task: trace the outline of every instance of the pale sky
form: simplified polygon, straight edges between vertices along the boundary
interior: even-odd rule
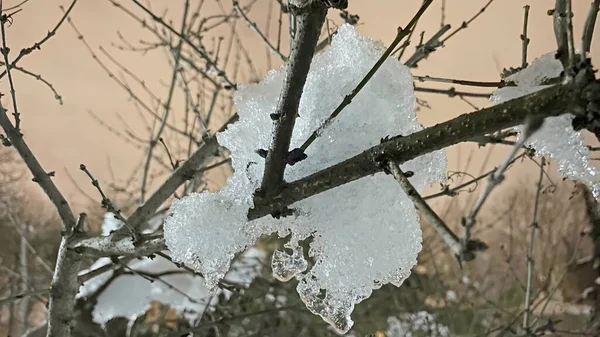
[[[63,97],[64,105],[59,105],[49,90],[38,81],[20,74],[14,76],[25,139],[47,171],[56,171],[55,183],[71,201],[83,199],[66,172],[92,196],[97,196],[86,177],[78,168],[82,162],[103,182],[112,181],[110,164],[113,174],[125,182],[145,153],[117,138],[92,118],[89,111],[99,116],[111,127],[122,132],[126,129],[118,114],[143,138],[148,138],[136,111],[126,92],[117,86],[94,61],[71,27],[65,23],[54,37],[40,49],[25,58],[18,64],[50,81]],[[485,81],[498,81],[501,68],[521,65],[521,34],[523,22],[523,5],[531,5],[529,20],[529,60],[555,49],[551,17],[545,12],[553,6],[553,0],[496,0],[470,27],[450,39],[444,47],[422,62],[412,74]],[[166,98],[171,71],[163,50],[146,54],[118,50],[113,44],[119,42],[118,32],[133,44],[152,37],[107,0],[79,0],[71,16],[88,43],[112,69],[116,69],[99,50],[100,45],[123,65],[142,79],[162,99]],[[397,27],[406,25],[421,4],[421,0],[350,0],[349,12],[360,15],[359,32],[387,44],[392,41]],[[29,0],[7,29],[7,40],[13,58],[21,48],[29,46],[43,37],[60,19],[62,12],[59,6],[69,6],[70,0]],[[431,125],[474,110],[463,101],[438,95],[420,94],[418,98],[427,100],[433,109],[418,112],[421,123]],[[477,12],[488,0],[446,0],[446,21],[454,29]],[[267,71],[266,51],[258,36],[240,22],[238,33],[260,76]],[[166,12],[176,28],[180,23],[183,0],[151,0],[152,7],[157,14]],[[425,29],[427,38],[440,27],[441,0],[437,0],[419,23],[415,36]],[[447,151],[451,169],[462,168],[474,146],[462,145]],[[579,46],[581,30],[590,1],[574,1],[576,42]],[[272,0],[259,0],[249,15],[261,28],[265,26],[267,8]],[[476,174],[488,150],[478,150],[471,161],[471,168]],[[215,0],[207,0],[201,15],[220,12]],[[130,0],[120,0],[122,4],[140,16],[145,16]],[[507,149],[497,150],[487,168],[497,164]],[[600,36],[596,36],[591,60],[600,56]],[[481,107],[488,105],[484,99],[472,99],[473,103]],[[231,0],[219,0],[228,11],[231,7]],[[272,18],[271,35],[276,35],[276,18]],[[8,84],[3,80],[0,90],[8,95]],[[16,5],[20,0],[4,1],[4,6]],[[332,12],[329,17],[337,19],[337,12]],[[193,0],[191,8],[195,8],[199,0]],[[413,44],[406,53],[415,50]],[[175,110],[181,103],[174,103]],[[218,35],[228,30],[219,30]]]

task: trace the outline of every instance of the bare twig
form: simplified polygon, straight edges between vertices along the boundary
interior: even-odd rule
[[[53,204],[56,208],[63,223],[63,230],[67,230],[75,226],[75,218],[68,203],[56,186],[52,180],[50,175],[45,171],[37,159],[23,139],[23,135],[13,126],[6,113],[6,110],[0,102],[0,126],[4,129],[11,144],[17,151],[34,177],[34,181],[38,183]]]
[[[52,30],[48,31],[47,35],[39,41],[33,44],[33,46],[26,48],[24,48],[20,51],[18,56],[11,63],[9,68],[14,68],[21,59],[25,56],[31,53],[36,50],[40,49],[42,45],[55,35],[57,31],[67,18],[74,7],[78,0],[73,0],[68,8],[64,12],[63,16],[61,18]],[[7,72],[6,70],[0,73],[0,78],[4,77]]]
[[[493,169],[481,175],[459,185],[452,188],[445,188],[440,192],[429,195],[423,197],[424,200],[428,200],[443,196],[448,196],[452,197],[458,194],[460,190],[470,185],[477,183],[486,177],[494,173],[497,169]],[[509,166],[526,155],[528,154],[528,152],[524,152],[519,155],[513,158],[509,164]],[[468,190],[472,191],[473,189]]]
[[[463,21],[463,23],[454,31],[441,41],[442,46],[447,40],[451,38],[455,35],[462,30],[467,29],[470,24],[482,14],[484,13],[487,8],[491,5],[494,0],[489,0],[476,14],[467,21]]]
[[[462,247],[459,239],[445,223],[423,199],[410,182],[398,164],[390,160],[387,164],[388,168],[393,176],[398,182],[401,187],[406,194],[413,202],[417,210],[423,214],[438,233],[443,241],[450,249],[455,256],[462,256]]]
[[[201,48],[195,43],[190,40],[184,35],[174,29],[171,25],[167,24],[164,20],[156,15],[149,9],[137,0],[132,0],[135,4],[147,14],[156,22],[176,36],[182,40],[189,46],[199,55],[205,60],[209,67],[213,69],[219,79],[225,84],[227,88],[231,88],[235,89],[236,87],[235,83],[231,82],[226,75],[224,71],[221,70],[213,59]],[[122,6],[115,2],[111,2],[116,6],[122,9]]]
[[[134,242],[138,242],[141,238],[139,232],[133,227],[127,223],[125,218],[122,215],[119,209],[115,207],[111,200],[105,194],[100,185],[98,180],[94,178],[94,177],[84,164],[80,164],[80,170],[84,172],[88,176],[91,181],[92,185],[97,189],[100,194],[102,199],[101,202],[102,207],[106,209],[109,212],[113,213],[117,219],[124,223],[129,230],[133,237]]]
[[[28,70],[18,66],[13,66],[10,68],[12,68],[25,74],[32,77],[36,80],[41,82],[45,85],[51,90],[54,95],[54,98],[58,101],[60,105],[63,105],[63,102],[62,97],[50,82],[42,77],[40,74],[36,74]]]
[[[573,70],[576,61],[575,56],[575,50],[574,39],[572,19],[573,18],[572,7],[572,0],[566,0],[567,8],[566,18],[567,28],[567,43],[569,71],[570,69],[569,74]]]
[[[396,36],[394,40],[376,63],[351,93],[347,95],[335,110],[331,114],[321,126],[316,129],[302,145],[300,148],[305,151],[316,139],[331,123],[342,111],[362,89],[374,75],[381,66],[391,54],[399,43],[408,35],[412,32],[416,23],[434,0],[426,0],[422,5],[419,10],[403,30],[402,27],[398,27]]]
[[[177,46],[174,51],[174,61],[172,74],[166,102],[164,106],[164,111],[159,123],[159,127],[155,135],[152,135],[149,144],[145,163],[142,176],[141,197],[142,202],[145,200],[148,181],[148,177],[154,149],[161,137],[168,119],[171,108],[171,104],[177,79],[177,75],[179,71],[180,58],[182,50],[183,38],[180,38]],[[180,30],[180,36],[184,36],[185,32],[188,15],[189,5],[189,0],[186,0],[184,6],[182,22]]]
[[[582,38],[582,53],[584,58],[587,58],[590,52],[591,48],[592,39],[597,16],[600,8],[600,0],[594,0],[592,3],[585,22],[584,27]]]
[[[320,3],[315,3],[299,9],[296,14],[297,28],[292,49],[286,70],[286,74],[276,110],[274,114],[275,126],[272,143],[266,158],[264,174],[260,190],[267,194],[272,194],[279,190],[283,182],[285,168],[288,163],[288,157],[289,147],[303,89],[321,29],[328,9]]]
[[[282,54],[281,51],[271,44],[267,37],[264,35],[255,23],[251,21],[240,7],[238,1],[234,0],[233,3],[233,7],[237,12],[244,20],[251,29],[256,32],[263,41],[272,52],[281,58],[281,60],[285,62],[287,61],[287,57]]]
[[[405,63],[406,67],[412,68],[416,67],[419,62],[425,58],[439,47],[443,45],[443,42],[440,42],[441,37],[449,30],[452,28],[448,23],[447,25],[441,27],[439,31],[434,34],[426,43],[418,45],[415,52]]]
[[[528,37],[527,31],[530,6],[525,4],[524,9],[524,13],[523,32],[520,38],[521,38],[522,42],[522,59],[521,68],[524,69],[527,65],[527,55],[528,47],[530,40]]]
[[[450,97],[467,97],[486,98],[490,98],[491,93],[478,93],[461,91],[457,91],[453,86],[448,89],[439,89],[419,87],[414,87],[415,92],[422,92],[436,94],[441,94],[446,95]]]
[[[535,234],[538,227],[538,212],[541,193],[542,193],[545,161],[544,157],[541,158],[540,172],[538,180],[535,201],[534,206],[532,223],[530,225],[530,234],[528,251],[527,256],[527,284],[525,300],[525,308],[523,320],[523,329],[529,332],[530,326],[530,314],[531,298],[533,283],[534,252]]]
[[[494,188],[500,184],[504,179],[504,173],[517,153],[533,133],[534,133],[543,125],[543,118],[538,116],[533,116],[525,122],[524,128],[517,142],[503,163],[497,168],[493,174],[489,176],[488,184],[473,208],[467,216],[463,218],[464,234],[461,240],[463,247],[466,247],[470,238],[472,229],[475,223],[476,218],[483,205],[490,195]]]
[[[0,51],[2,54],[8,76],[8,79],[12,101],[13,109],[13,114],[15,122],[14,126],[17,131],[20,132],[20,122],[21,124],[20,114],[17,107],[17,102],[15,89],[10,67],[11,63],[9,61],[8,55],[10,50],[7,46],[6,41],[6,37],[5,26],[10,17],[2,11],[2,3],[0,0],[0,27],[2,43],[2,48]]]
[[[567,24],[566,17],[567,7],[566,0],[555,0],[555,9],[551,12],[553,16],[553,26],[556,40],[557,44],[557,57],[563,65],[564,69],[568,69],[568,45],[567,28]]]
[[[426,82],[428,81],[444,83],[449,83],[467,86],[482,87],[497,88],[501,88],[507,86],[515,86],[512,82],[507,83],[503,81],[495,82],[474,81],[466,80],[453,79],[434,77],[426,75],[427,76],[420,76],[414,75],[413,77],[415,81]]]

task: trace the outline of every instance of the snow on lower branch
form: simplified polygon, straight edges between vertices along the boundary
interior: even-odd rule
[[[217,137],[220,143],[231,151],[232,165],[235,172],[221,191],[214,193],[194,193],[173,203],[171,216],[165,220],[165,239],[173,257],[192,266],[205,275],[208,288],[215,289],[218,281],[227,271],[234,254],[254,244],[261,235],[277,232],[281,238],[290,235],[285,251],[275,251],[272,263],[273,275],[284,282],[295,277],[298,281],[297,291],[308,308],[328,322],[340,332],[347,332],[353,325],[350,316],[356,304],[369,297],[372,291],[389,282],[399,287],[409,275],[421,248],[421,231],[414,206],[390,176],[381,173],[358,180],[298,202],[290,207],[296,210],[296,215],[276,220],[268,217],[250,222],[246,221],[246,211],[253,206],[252,197],[262,178],[264,161],[255,150],[269,148],[273,123],[269,115],[275,112],[285,73],[285,68],[270,72],[261,83],[240,87],[234,98],[240,119]],[[285,180],[293,181],[351,157],[380,142],[381,137],[413,133],[422,129],[416,118],[412,75],[407,68],[393,59],[388,59],[368,84],[307,150],[308,159],[286,169]],[[326,119],[342,100],[352,91],[383,53],[382,45],[359,35],[351,25],[343,25],[328,49],[314,58],[304,90],[290,148],[299,147]],[[446,173],[446,157],[442,150],[406,162],[402,168],[416,173],[410,180],[421,191],[427,184],[442,181]],[[298,241],[313,237],[308,254],[315,262],[310,271]]]
[[[554,160],[558,165],[560,173],[567,178],[587,184],[591,189],[596,199],[600,200],[600,171],[590,163],[590,149],[586,146],[584,137],[581,131],[575,131],[572,126],[573,114],[564,114],[560,116],[546,118],[542,127],[525,143],[536,151],[536,155],[548,157]],[[506,80],[515,82],[516,86],[497,89],[490,98],[491,102],[497,104],[513,99],[530,94],[548,87],[542,84],[547,80],[559,77],[563,69],[561,62],[555,58],[554,53],[548,53],[534,60],[530,66],[510,76]],[[524,126],[519,126],[514,129],[520,134]]]

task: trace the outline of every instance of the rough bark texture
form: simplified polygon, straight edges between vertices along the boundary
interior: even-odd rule
[[[400,164],[420,156],[482,135],[522,124],[528,115],[537,115],[545,117],[554,116],[569,112],[579,116],[586,115],[585,107],[589,104],[589,96],[583,92],[591,92],[574,84],[570,85],[558,85],[530,95],[503,103],[489,108],[466,114],[405,137],[393,138],[369,149],[351,158],[284,186],[279,194],[273,197],[255,196],[255,207],[249,211],[248,216],[250,220],[259,218],[298,201],[358,179],[382,171],[382,160],[390,157]],[[589,85],[596,87],[600,84],[596,81]]]
[[[283,183],[284,172],[287,162],[289,147],[301,97],[321,29],[328,11],[321,3],[313,3],[295,11],[299,11],[296,17],[298,30],[295,36],[291,53],[286,69],[286,75],[275,113],[275,130],[271,146],[266,159],[264,175],[261,188],[265,194],[270,195],[279,190]]]

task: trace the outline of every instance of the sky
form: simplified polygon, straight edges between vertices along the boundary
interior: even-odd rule
[[[79,166],[83,162],[102,183],[127,183],[133,171],[144,157],[144,148],[136,147],[114,135],[109,129],[123,133],[129,130],[144,139],[149,137],[129,94],[117,85],[94,60],[74,30],[66,22],[42,48],[23,58],[19,65],[49,81],[62,97],[64,104],[60,105],[50,90],[37,79],[15,73],[15,86],[25,139],[47,171],[56,171],[55,182],[68,199],[76,203],[87,199],[81,191],[99,200],[98,196]],[[531,40],[528,50],[529,60],[555,49],[551,17],[546,14],[555,1],[547,0],[495,0],[469,27],[447,41],[446,45],[420,64],[412,74],[482,81],[497,81],[503,68],[521,65],[521,34],[523,27],[523,5],[530,5],[528,33]],[[138,45],[153,38],[144,28],[107,0],[78,0],[70,17],[92,50],[119,76],[123,73],[103,54],[104,50],[130,72],[135,74],[162,99],[166,99],[171,72],[169,59],[163,50],[144,53],[122,50],[117,47],[129,43]],[[349,11],[360,16],[358,31],[388,45],[395,36],[397,27],[406,25],[420,6],[421,0],[350,0]],[[12,57],[21,49],[41,39],[57,23],[63,12],[60,6],[69,7],[71,0],[29,0],[6,29],[6,38]],[[450,170],[464,169],[466,165],[472,173],[495,166],[507,152],[506,148],[494,148],[488,158],[489,148],[475,151],[476,145],[465,144],[448,149]],[[457,98],[451,99],[441,95],[419,94],[418,98],[426,101],[431,108],[418,111],[419,121],[426,127],[474,110],[471,106]],[[268,70],[281,64],[274,55],[269,56],[258,35],[240,22],[237,32],[245,52],[252,60],[259,80]],[[455,29],[478,12],[489,0],[445,0],[444,20]],[[180,25],[184,0],[148,0],[155,13],[165,13],[176,28]],[[442,0],[435,0],[430,11],[425,14],[419,23],[416,34],[424,30],[426,38],[439,29],[442,16]],[[249,16],[260,27],[266,27],[269,9],[275,1],[257,0]],[[574,1],[574,25],[577,45],[590,1]],[[206,0],[200,14],[208,16],[231,8],[231,0]],[[123,6],[140,17],[145,15],[131,0],[118,0]],[[592,59],[600,57],[600,37],[592,46]],[[214,185],[219,185],[226,175],[226,170],[212,176]],[[277,17],[271,16],[271,37],[277,34]],[[471,103],[481,108],[489,105],[485,99],[472,99]],[[228,33],[229,25],[211,32],[217,36]],[[515,181],[529,170],[527,164],[517,168],[518,176]],[[239,78],[239,84],[252,80],[247,70]],[[330,13],[331,26],[340,21],[336,12]],[[10,91],[6,81],[1,81],[0,91],[6,94]],[[178,97],[172,109],[182,108],[183,97]],[[213,129],[227,117],[216,116]],[[16,5],[22,0],[5,1],[4,6]],[[200,0],[191,0],[191,7],[195,8]],[[103,121],[104,126],[92,117],[92,113]],[[204,42],[213,43],[208,32]],[[441,89],[449,86],[430,85]],[[156,153],[164,155],[162,147]],[[414,51],[410,45],[406,53]],[[5,95],[4,106],[9,105]]]

